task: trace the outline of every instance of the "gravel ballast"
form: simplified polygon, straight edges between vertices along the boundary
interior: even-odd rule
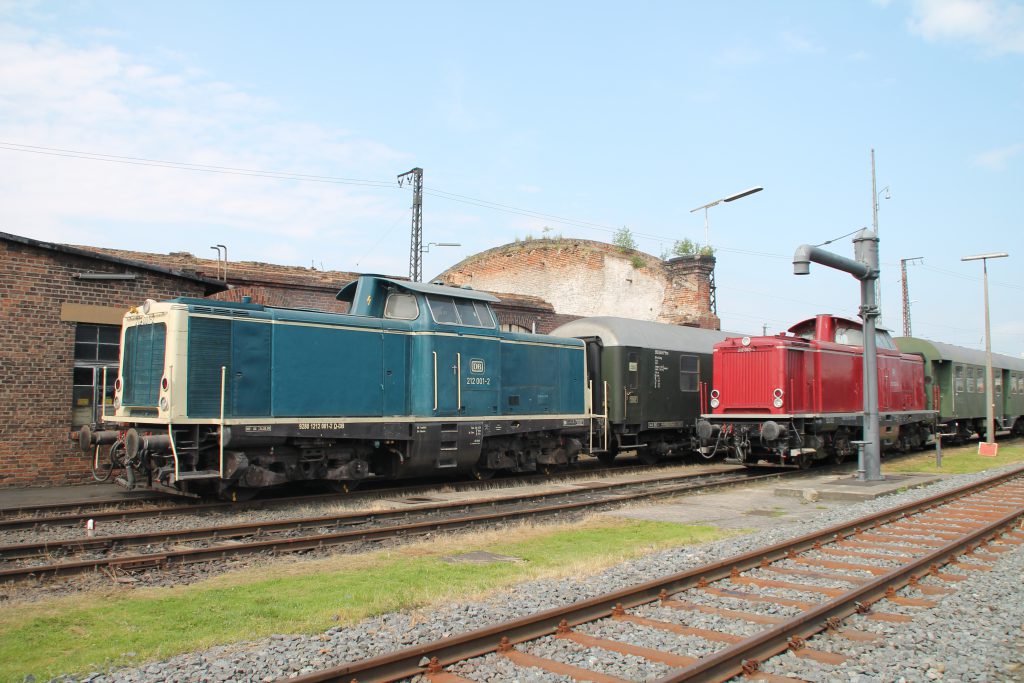
[[[430,608],[430,618],[406,613],[385,614],[348,627],[338,627],[313,635],[276,635],[256,641],[220,646],[133,668],[64,677],[56,680],[98,683],[176,681],[273,681],[435,640],[570,603],[739,554],[970,483],[995,473],[991,472],[951,477],[937,484],[822,512],[809,523],[782,524],[753,534],[702,545],[674,548],[617,565],[597,574],[571,579],[534,581],[516,586],[487,600]],[[916,620],[907,624],[891,624],[854,616],[851,626],[884,634],[882,642],[871,644],[854,643],[832,635],[819,635],[809,641],[811,647],[845,653],[851,658],[838,668],[787,655],[765,664],[766,671],[820,681],[909,681],[952,680],[991,681],[1024,680],[1018,668],[1024,659],[1020,643],[1024,611],[1020,580],[1024,567],[1024,548],[1017,546],[999,556],[989,572],[972,572],[970,581],[952,586],[956,593],[944,596],[923,596],[909,588],[900,595],[934,598],[939,604],[929,609],[885,607],[884,611],[913,613]],[[628,656],[598,653],[575,644],[549,638],[521,648],[582,666],[596,657],[614,668],[607,673],[645,672],[625,677],[636,680],[667,671],[664,665],[639,665]],[[454,666],[451,671],[477,681],[558,681],[567,679],[531,669],[517,669],[502,657],[491,655]],[[647,604],[630,613],[739,634],[757,631],[757,627],[721,617]],[[703,595],[700,603],[781,616],[793,615],[797,610],[764,603],[746,603]],[[629,642],[648,629],[605,622],[579,629],[597,635],[625,633]],[[775,594],[814,600],[812,595],[781,590]],[[678,654],[688,654],[683,648],[663,647]],[[692,591],[680,597],[697,603]],[[650,640],[650,647],[665,646],[660,640]],[[872,564],[869,560],[851,558],[855,563]]]

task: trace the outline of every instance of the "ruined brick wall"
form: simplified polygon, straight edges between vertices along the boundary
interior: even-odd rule
[[[76,322],[61,321],[62,303],[127,309],[150,298],[165,299],[181,296],[204,296],[203,285],[183,278],[67,254],[0,239],[0,487],[65,484],[91,481],[89,462],[69,439],[71,429],[72,391]],[[87,272],[125,273],[134,272],[138,279],[127,281],[91,281],[74,279],[73,274]]]
[[[442,281],[459,286],[468,284],[480,290],[531,295],[551,303],[555,313],[576,317],[606,315],[717,329],[721,322],[710,310],[710,279],[715,262],[713,257],[682,257],[668,261],[634,250],[623,250],[612,245],[585,240],[542,239],[514,243],[486,251],[464,260],[441,275]]]

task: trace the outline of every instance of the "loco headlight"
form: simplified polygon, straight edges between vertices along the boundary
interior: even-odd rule
[[[782,408],[783,404],[783,399],[781,398],[775,398],[773,401],[773,406],[776,408]]]
[[[163,411],[167,411],[169,407],[169,403],[166,397],[161,397],[159,401],[159,406]]]
[[[714,409],[719,407],[720,403],[719,399],[713,397],[710,401],[710,407]]]

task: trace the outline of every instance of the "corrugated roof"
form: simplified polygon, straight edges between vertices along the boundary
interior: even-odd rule
[[[0,239],[55,252],[107,262],[134,268],[147,270],[201,283],[207,286],[208,291],[214,292],[227,289],[227,285],[220,281],[189,270],[177,269],[160,264],[154,263],[142,258],[130,258],[118,253],[109,253],[105,251],[86,247],[47,242],[4,232],[0,232]],[[135,251],[122,253],[136,255]]]

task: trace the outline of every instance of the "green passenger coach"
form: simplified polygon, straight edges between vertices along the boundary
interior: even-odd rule
[[[938,411],[942,431],[959,441],[969,438],[975,433],[982,434],[986,427],[986,359],[983,351],[912,337],[902,337],[894,339],[901,352],[919,355],[925,360],[926,395],[928,408]],[[1024,433],[1024,360],[992,353],[994,417],[996,430],[1011,430],[1018,434]]]

